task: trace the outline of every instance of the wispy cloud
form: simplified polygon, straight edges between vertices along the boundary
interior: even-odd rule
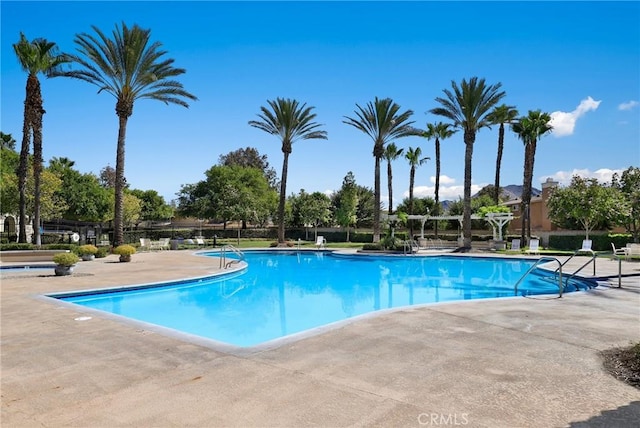
[[[560,185],[566,186],[570,184],[573,176],[579,176],[583,178],[596,178],[601,183],[610,183],[614,173],[621,175],[624,170],[622,169],[614,169],[602,168],[595,171],[591,171],[588,169],[574,169],[570,171],[560,171],[548,176],[543,176],[539,182],[544,182],[547,178],[551,178],[555,181],[559,182]]]
[[[630,100],[630,101],[622,103],[618,105],[618,109],[622,111],[626,111],[631,110],[640,104],[639,102],[634,100]]]
[[[586,99],[582,100],[576,109],[571,112],[556,111],[550,114],[551,118],[550,124],[553,126],[552,134],[556,137],[561,137],[571,135],[573,134],[577,120],[586,113],[592,110],[596,110],[601,102],[593,99],[589,95]]]

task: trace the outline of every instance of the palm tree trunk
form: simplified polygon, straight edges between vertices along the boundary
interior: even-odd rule
[[[529,217],[531,193],[532,171],[533,173],[531,158],[531,151],[532,143],[525,144],[524,174],[521,208],[521,242],[528,242],[526,238],[531,236],[526,232],[530,230],[530,221]]]
[[[123,207],[125,180],[124,174],[125,162],[125,145],[128,116],[124,115],[119,115],[119,128],[117,145],[115,189],[114,224],[114,246],[124,244],[123,215]]]
[[[41,247],[41,234],[40,230],[41,206],[40,202],[41,192],[41,177],[43,157],[42,152],[42,116],[44,112],[40,104],[40,107],[36,108],[36,117],[33,126],[33,137],[34,155],[33,164],[34,186],[34,215],[33,219],[34,239],[34,243],[37,247]]]
[[[380,162],[381,156],[375,155],[374,183],[374,204],[373,233],[373,243],[376,243],[380,241],[380,201],[381,197],[380,193]]]
[[[35,120],[35,113],[33,101],[34,99],[34,92],[37,88],[36,84],[38,79],[35,76],[30,74],[27,80],[25,91],[26,92],[24,110],[23,135],[18,172],[19,209],[19,243],[27,243],[26,224],[26,186],[28,174],[29,149],[31,138],[31,134],[33,130],[33,124]]]
[[[389,199],[389,207],[388,211],[389,215],[393,214],[393,201],[392,194],[393,196],[392,185],[392,170],[391,161],[388,161],[387,166],[388,189]]]
[[[496,165],[496,169],[494,189],[494,201],[495,205],[499,205],[500,187],[500,178],[501,162],[503,154],[504,134],[504,124],[500,124],[499,133],[497,154]]]
[[[19,232],[18,243],[27,243],[26,226],[26,186],[28,170],[29,142],[30,144],[30,131],[29,108],[25,104],[25,115],[23,127],[23,137],[20,155],[20,159],[18,169],[18,180],[19,202]]]
[[[414,207],[413,192],[414,188],[415,172],[415,166],[412,166],[410,170],[410,175],[409,198],[409,214],[413,214]],[[408,220],[410,233],[409,239],[412,239],[413,235],[413,220]]]
[[[440,212],[439,197],[440,173],[440,143],[438,138],[436,136],[435,145],[436,168],[435,181],[435,206],[436,212],[434,213],[438,216]],[[435,238],[438,239],[438,221],[436,220],[434,224]]]
[[[40,219],[41,206],[40,202],[41,192],[41,177],[43,157],[42,152],[42,117],[45,112],[42,106],[43,103],[41,93],[39,80],[34,76],[33,81],[32,102],[34,115],[32,124],[33,136],[33,145],[34,155],[33,164],[34,186],[34,215],[33,219],[34,239],[35,246],[41,246]]]
[[[288,160],[289,154],[287,151],[283,151],[284,156],[283,161],[280,189],[280,194],[278,210],[278,244],[285,244],[285,211],[286,193],[286,189],[288,169]]]
[[[475,133],[465,130],[464,139],[466,148],[465,149],[465,168],[464,189],[463,212],[463,246],[469,250],[471,247],[472,236],[471,233],[471,191],[472,169],[472,165],[473,145],[475,141]]]

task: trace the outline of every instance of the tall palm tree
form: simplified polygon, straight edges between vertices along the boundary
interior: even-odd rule
[[[98,93],[104,91],[116,97],[116,114],[119,119],[119,129],[117,142],[114,222],[114,246],[124,243],[123,226],[123,215],[125,179],[125,145],[128,120],[132,114],[135,101],[139,99],[151,99],[179,105],[188,108],[189,104],[185,100],[198,100],[195,96],[185,90],[182,84],[171,79],[182,74],[187,70],[173,67],[174,60],[165,58],[166,51],[161,49],[162,43],[150,41],[151,30],[142,28],[135,24],[131,28],[123,23],[113,30],[111,39],[95,26],[91,26],[96,35],[84,33],[76,35],[74,42],[77,46],[78,55],[68,55],[69,60],[81,68],[59,74],[85,81],[99,87]]]
[[[387,163],[387,174],[388,186],[389,206],[388,213],[389,215],[393,214],[393,193],[392,180],[393,178],[391,162],[397,159],[403,153],[404,149],[398,147],[393,143],[389,143],[385,148],[383,156]]]
[[[435,99],[441,106],[430,110],[432,114],[442,116],[452,121],[454,127],[462,130],[464,134],[465,152],[465,169],[463,211],[463,233],[464,241],[463,245],[466,250],[471,249],[471,181],[473,146],[477,133],[481,128],[489,126],[489,122],[486,117],[488,113],[505,95],[505,91],[500,91],[501,83],[487,85],[484,80],[473,77],[468,80],[463,79],[459,87],[455,81],[451,82],[452,90],[444,89],[445,98],[439,97]]]
[[[458,131],[451,128],[451,125],[440,122],[436,123],[428,123],[425,133],[422,135],[429,140],[435,138],[435,160],[436,164],[435,183],[434,196],[435,194],[435,207],[437,211],[433,214],[440,214],[440,206],[439,193],[441,169],[440,156],[440,141],[449,138]],[[435,225],[435,237],[438,238],[438,223],[436,220]]]
[[[551,119],[549,114],[538,110],[534,111],[529,111],[527,116],[522,117],[516,122],[512,124],[512,129],[524,143],[525,147],[524,170],[524,175],[521,207],[522,219],[521,242],[525,242],[525,233],[528,240],[531,236],[530,211],[530,206],[534,165],[537,142],[539,138],[551,131],[553,128],[549,123]]]
[[[426,161],[431,159],[428,157],[422,157],[422,151],[420,147],[412,148],[410,146],[405,156],[408,161],[410,165],[410,172],[409,195],[409,214],[413,214],[414,206],[414,201],[413,196],[415,180],[415,173],[418,166],[423,165]],[[410,230],[410,236],[413,237],[413,222],[409,220]]]
[[[278,245],[285,245],[285,230],[284,226],[285,214],[286,190],[289,156],[292,151],[292,145],[297,140],[320,139],[327,139],[326,131],[317,129],[323,125],[314,122],[316,114],[312,113],[313,107],[307,107],[305,102],[301,106],[297,100],[278,98],[275,101],[271,100],[267,101],[271,109],[261,107],[262,113],[258,114],[259,121],[249,121],[249,125],[255,127],[280,138],[282,143],[282,151],[284,155],[280,187],[280,194],[278,210]]]
[[[500,178],[501,162],[503,153],[504,139],[504,134],[505,130],[504,125],[513,123],[519,114],[517,109],[513,106],[509,106],[505,104],[497,106],[487,115],[487,119],[493,124],[499,124],[498,146],[497,153],[495,178],[494,189],[494,201],[495,205],[499,205],[500,193]]]
[[[364,108],[356,103],[355,118],[345,116],[343,122],[360,130],[372,138],[374,142],[373,155],[375,159],[374,178],[374,197],[373,242],[380,242],[380,199],[381,195],[380,182],[380,162],[384,154],[384,149],[386,144],[396,139],[409,136],[418,135],[417,130],[411,125],[415,122],[408,120],[414,112],[410,110],[400,113],[400,106],[393,102],[390,98],[380,99],[376,97],[374,101],[368,103]]]
[[[14,51],[23,70],[28,73],[24,106],[23,136],[18,170],[19,206],[19,242],[26,243],[26,187],[30,141],[33,139],[34,209],[33,218],[34,242],[37,246],[41,245],[40,225],[40,186],[42,167],[42,118],[45,113],[38,74],[42,73],[48,76],[53,76],[66,61],[63,55],[59,55],[55,43],[39,38],[29,41],[22,32],[19,41],[13,45]]]

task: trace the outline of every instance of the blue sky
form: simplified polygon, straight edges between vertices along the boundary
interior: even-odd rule
[[[2,0],[1,5],[1,130],[20,142],[26,74],[20,68],[12,48],[22,30],[28,39],[41,37],[57,43],[62,51],[75,52],[74,38],[79,32],[93,33],[92,24],[109,34],[120,22],[152,29],[152,40],[161,42],[176,65],[188,71],[178,79],[199,99],[188,108],[139,99],[128,123],[125,174],[132,188],[158,190],[169,202],[183,184],[199,182],[222,154],[247,146],[258,148],[280,175],[283,158],[279,139],[247,125],[268,101],[277,97],[293,98],[312,106],[329,139],[296,142],[290,155],[287,193],[338,190],[346,173],[352,170],[358,184],[373,188],[374,162],[370,138],[342,122],[345,116],[353,116],[357,104],[363,105],[377,97],[390,97],[405,110],[412,110],[416,127],[444,119],[427,113],[451,82],[477,76],[492,84],[500,82],[506,92],[505,103],[517,107],[521,114],[540,109],[553,115],[554,132],[539,141],[534,174],[534,188],[549,176],[567,184],[574,173],[609,181],[612,172],[640,165],[640,2],[144,2],[15,2]],[[113,97],[80,80],[41,78],[44,107],[44,157],[70,157],[81,172],[98,172],[107,165],[114,166],[118,125]],[[441,200],[463,196],[464,146],[460,132],[442,143]],[[498,128],[480,130],[475,143],[472,172],[474,191],[494,181]],[[396,141],[399,147],[420,147],[431,160],[417,170],[415,196],[433,196],[435,161],[434,143],[417,136]],[[501,184],[523,184],[524,147],[511,131],[507,130]],[[409,169],[407,161],[399,158],[394,164],[394,206],[408,195]],[[386,167],[383,163],[383,200],[386,196]]]

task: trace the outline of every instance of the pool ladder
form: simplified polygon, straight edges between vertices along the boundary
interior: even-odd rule
[[[516,283],[514,289],[515,294],[517,295],[518,286],[524,279],[530,273],[542,263],[547,263],[555,260],[558,264],[558,268],[553,273],[555,279],[557,276],[559,291],[559,297],[561,297],[565,289],[569,285],[569,281],[575,277],[579,272],[591,263],[593,263],[593,274],[595,277],[596,271],[596,259],[597,255],[593,253],[591,258],[585,263],[572,273],[564,275],[564,285],[563,282],[563,275],[562,268],[574,257],[582,251],[576,251],[574,254],[562,263],[556,257],[545,257],[538,259]]]
[[[219,268],[224,269],[229,268],[232,264],[237,263],[244,260],[244,253],[232,245],[228,244],[222,246],[220,250],[220,259],[219,257],[220,263]],[[227,262],[227,253],[229,252],[235,253],[234,254],[239,257],[236,260],[235,258],[231,259]]]

